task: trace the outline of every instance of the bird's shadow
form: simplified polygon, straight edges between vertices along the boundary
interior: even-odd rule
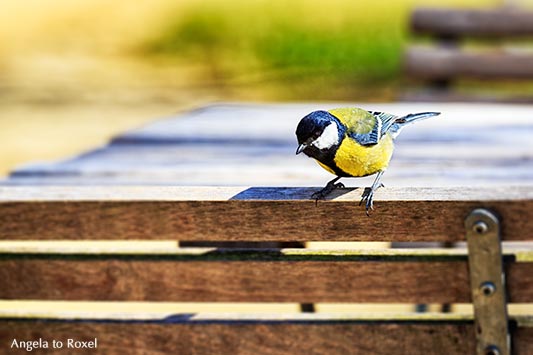
[[[231,197],[230,200],[314,200],[311,196],[322,189],[321,187],[251,187]],[[343,188],[336,188],[322,200],[332,200],[353,191],[360,189],[359,187],[347,187]]]

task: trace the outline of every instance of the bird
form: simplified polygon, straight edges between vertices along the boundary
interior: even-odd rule
[[[376,111],[368,111],[362,108],[344,107],[328,110],[320,110],[312,112],[301,119],[296,129],[296,135],[298,143],[296,154],[302,153],[316,160],[321,167],[337,177],[329,181],[323,189],[312,194],[311,198],[317,201],[323,199],[335,189],[346,187],[341,183],[336,183],[340,179],[346,177],[362,177],[376,174],[376,178],[370,188],[366,188],[362,195],[359,205],[364,202],[367,216],[373,208],[374,192],[382,186],[381,179],[387,168],[392,157],[394,146],[394,141],[404,127],[417,121],[440,115],[440,112],[426,112],[414,113],[402,116]]]

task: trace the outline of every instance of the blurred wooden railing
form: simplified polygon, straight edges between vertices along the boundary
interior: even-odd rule
[[[413,13],[411,19],[411,31],[418,36],[429,37],[434,40],[433,45],[414,45],[407,48],[404,60],[406,73],[409,77],[421,80],[428,84],[426,92],[409,92],[403,97],[409,100],[478,101],[488,101],[533,102],[533,97],[525,95],[519,97],[497,95],[497,91],[488,94],[486,89],[484,96],[459,94],[451,89],[455,81],[463,79],[480,79],[496,81],[523,80],[533,80],[533,55],[528,47],[516,43],[533,38],[533,12],[525,9],[513,8],[500,8],[481,10],[418,8]],[[501,45],[508,43],[515,44],[510,48]],[[471,45],[474,40],[476,45]]]

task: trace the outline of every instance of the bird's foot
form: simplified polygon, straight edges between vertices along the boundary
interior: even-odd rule
[[[383,184],[379,184],[377,187],[365,188],[365,190],[362,195],[361,202],[360,200],[359,207],[364,201],[365,203],[365,207],[367,216],[370,216],[370,211],[374,210],[373,205],[374,192],[381,187],[385,187],[384,186]]]
[[[319,191],[314,193],[311,195],[311,199],[314,199],[316,205],[318,202],[318,200],[323,200],[328,195],[336,189],[341,188],[345,188],[345,184],[338,182],[340,183],[329,182],[324,188]]]

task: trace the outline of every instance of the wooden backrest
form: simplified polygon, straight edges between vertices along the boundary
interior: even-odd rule
[[[471,303],[467,249],[391,250],[237,249],[192,248],[144,249],[134,244],[148,240],[203,241],[392,241],[459,242],[465,240],[464,218],[474,209],[481,207],[491,210],[500,218],[503,241],[531,241],[533,198],[530,188],[428,189],[383,189],[376,194],[376,210],[369,218],[358,204],[359,192],[349,189],[335,192],[332,200],[316,202],[307,199],[313,188],[166,187],[64,187],[18,187],[0,188],[0,235],[3,240],[126,240],[132,242],[128,248],[63,248],[52,245],[37,248],[27,244],[0,249],[0,300],[21,300],[213,302],[372,303]],[[13,339],[26,340],[74,338],[86,342],[97,338],[99,350],[107,354],[193,353],[200,354],[290,353],[389,354],[428,354],[473,353],[477,347],[472,314],[329,314],[325,313],[237,314],[181,313],[165,317],[141,313],[98,316],[87,310],[77,312],[21,314],[14,310],[0,317],[0,345],[12,344]],[[533,299],[533,257],[530,249],[508,249],[503,247],[508,303],[531,303]],[[511,318],[513,349],[517,355],[533,352],[533,323],[530,316],[513,314]]]
[[[414,33],[419,34],[424,34],[443,39],[484,38],[487,39],[533,37],[533,12],[524,9],[506,8],[500,8],[483,10],[479,9],[449,9],[427,8],[419,8],[414,10],[411,17],[411,28]]]
[[[432,45],[414,45],[407,48],[404,59],[405,69],[409,77],[425,80],[435,89],[446,89],[451,85],[451,80],[467,78],[472,79],[511,80],[533,80],[533,55],[526,45],[515,44],[512,48],[502,47],[507,41],[527,41],[533,38],[533,12],[522,9],[505,8],[486,10],[460,10],[419,8],[414,11],[411,18],[411,30],[415,35],[433,38]],[[510,97],[507,101],[532,101],[526,97]],[[498,96],[492,96],[485,99],[491,101],[502,100]],[[417,94],[412,97],[423,99],[423,95]],[[467,45],[473,40],[477,41],[477,45]],[[450,96],[450,98],[460,100],[461,96]]]

